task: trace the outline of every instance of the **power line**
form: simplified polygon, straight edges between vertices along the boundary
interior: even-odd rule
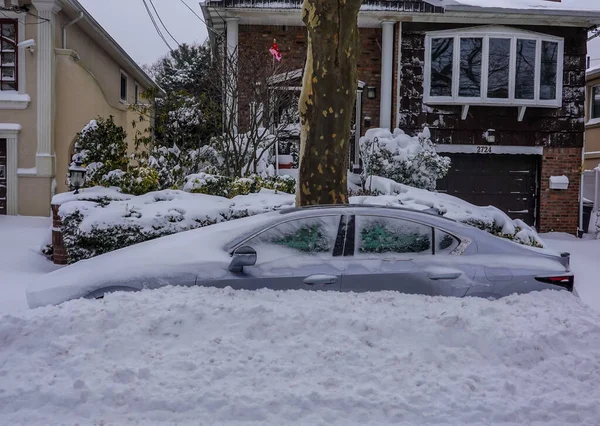
[[[184,0],[180,0],[199,20],[203,23],[204,23],[207,29],[208,30],[221,37],[223,37],[223,33],[221,33],[215,30],[208,25]]]
[[[149,0],[152,7],[154,11],[160,22],[164,28],[167,33],[180,48],[181,46],[181,44],[176,40],[172,34],[168,29],[164,23],[153,2],[153,0]]]
[[[165,37],[162,33],[154,17],[151,12],[149,7],[145,0],[142,0],[143,3],[151,20],[153,25],[159,36],[163,41],[172,53],[173,50],[169,44]]]

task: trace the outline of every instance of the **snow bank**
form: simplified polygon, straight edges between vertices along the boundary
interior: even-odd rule
[[[52,424],[307,425],[455,425],[478,424],[560,426],[568,424],[594,425],[600,417],[600,368],[600,316],[566,292],[547,292],[510,297],[497,301],[411,296],[390,292],[363,294],[300,291],[284,292],[199,288],[167,288],[158,290],[109,295],[102,301],[71,301],[62,305],[0,317],[0,416],[3,424],[32,426]]]

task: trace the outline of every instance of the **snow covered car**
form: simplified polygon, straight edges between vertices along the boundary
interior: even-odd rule
[[[33,308],[83,297],[98,298],[109,292],[151,289],[169,285],[191,286],[196,285],[249,289],[268,288],[279,290],[313,289],[357,292],[387,290],[437,296],[477,296],[491,298],[546,289],[573,291],[574,277],[569,268],[569,255],[523,246],[472,227],[434,214],[403,209],[360,205],[356,206],[327,206],[284,210],[231,221],[152,240],[79,262],[46,275],[29,287],[27,293],[28,305]]]

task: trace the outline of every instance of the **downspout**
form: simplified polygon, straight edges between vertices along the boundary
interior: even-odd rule
[[[63,24],[62,31],[62,47],[63,49],[67,49],[67,28],[75,24],[80,21],[84,17],[84,13],[80,12],[78,17],[64,25]]]
[[[584,189],[585,167],[585,130],[583,136],[584,142],[582,149],[580,171],[580,175],[579,208],[579,222],[577,236],[582,239],[584,232],[585,234],[588,230],[583,228],[583,215],[584,193]]]

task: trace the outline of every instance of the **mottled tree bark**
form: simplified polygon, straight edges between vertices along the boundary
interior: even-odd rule
[[[308,35],[308,53],[304,71],[302,92],[299,104],[301,123],[301,146],[299,179],[296,204],[300,206],[323,204],[339,204],[347,202],[347,185],[348,153],[352,116],[358,83],[357,66],[360,44],[357,21],[361,0],[303,0],[303,20],[306,24]]]

